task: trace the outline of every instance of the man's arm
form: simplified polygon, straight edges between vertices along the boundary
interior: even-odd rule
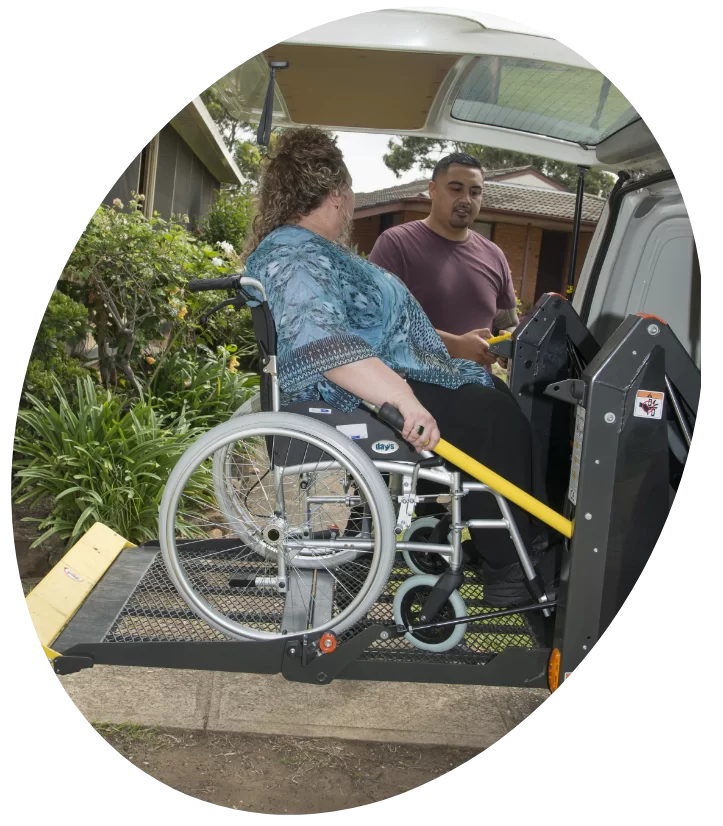
[[[519,318],[517,312],[517,299],[508,262],[500,250],[502,261],[502,285],[497,300],[497,311],[493,319],[493,329],[496,334],[503,333],[513,333],[519,324]],[[501,367],[506,368],[508,364],[507,359],[500,357],[497,362]]]
[[[456,357],[455,352],[457,348],[456,344],[458,336],[437,329],[435,330],[441,339],[449,353],[451,357]]]
[[[489,346],[486,340],[492,336],[491,331],[486,328],[471,331],[463,335],[456,335],[440,330],[436,330],[451,357],[471,360],[483,366],[493,364],[498,358],[489,353]]]
[[[498,310],[493,319],[493,330],[512,333],[519,324],[519,319],[517,311],[515,308]]]

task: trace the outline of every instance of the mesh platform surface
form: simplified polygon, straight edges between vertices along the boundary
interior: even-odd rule
[[[168,576],[159,551],[103,638],[104,643],[122,642],[221,641],[228,639],[194,614],[179,595]],[[438,653],[425,651],[413,645],[403,637],[373,643],[361,656],[361,660],[481,665],[508,647],[532,648],[540,644],[526,615],[514,614],[485,621],[479,620],[469,624],[462,642],[450,651]],[[241,593],[229,585],[230,581],[247,573],[250,567],[249,558],[239,559],[237,552],[217,550],[210,544],[202,553],[197,547],[192,554],[180,552],[185,569],[196,591],[213,606],[231,618],[239,620],[250,612],[256,617],[268,616],[269,625],[278,623],[284,610],[284,598],[265,591],[255,594],[250,589]],[[400,565],[395,567],[383,593],[365,617],[340,637],[340,645],[373,623],[394,625],[393,602],[395,590],[413,573],[403,565],[399,554]],[[468,572],[459,591],[466,604],[469,615],[488,613],[498,610],[483,604],[483,590],[475,574]]]

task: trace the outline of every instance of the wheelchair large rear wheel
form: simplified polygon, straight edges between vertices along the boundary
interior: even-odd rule
[[[330,426],[293,413],[256,413],[233,419],[206,433],[187,450],[169,477],[161,504],[159,534],[163,558],[171,579],[191,610],[220,632],[234,639],[274,639],[298,633],[315,633],[330,630],[340,633],[363,618],[386,585],[395,558],[394,512],[387,487],[372,462],[356,444]],[[226,504],[233,503],[234,521],[229,523],[216,497],[215,456],[220,450],[234,466],[236,483],[225,486]],[[360,530],[342,535],[360,508],[365,514]]]

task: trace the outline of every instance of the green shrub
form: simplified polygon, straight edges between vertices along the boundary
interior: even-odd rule
[[[140,356],[148,351],[150,342],[185,343],[196,337],[196,308],[205,306],[210,299],[187,294],[185,289],[189,279],[225,275],[231,270],[218,250],[199,242],[185,227],[185,215],[166,221],[156,214],[148,220],[143,213],[140,195],[126,206],[117,199],[111,207],[102,206],[95,213],[75,247],[65,267],[61,281],[64,292],[88,308],[92,332],[97,344],[101,381],[104,387],[116,386],[122,378],[139,396],[141,391],[134,370]]]
[[[184,341],[184,348],[190,351],[194,342],[206,345],[210,349],[216,352],[219,347],[227,349],[236,348],[234,352],[240,370],[256,372],[258,368],[258,353],[250,310],[246,307],[239,310],[229,307],[219,311],[210,317],[205,328],[201,328],[200,321],[203,315],[225,298],[224,293],[202,292],[194,295],[193,309],[190,321],[195,324],[193,337],[187,336]]]
[[[127,411],[123,409],[123,400],[108,391],[99,391],[91,377],[77,380],[76,398],[72,403],[59,383],[55,382],[56,404],[46,404],[36,397],[29,396],[30,409],[20,411],[19,418],[23,425],[15,437],[16,458],[13,464],[16,482],[12,498],[17,502],[36,502],[50,496],[55,501],[50,515],[39,523],[39,536],[33,547],[53,535],[59,535],[70,546],[97,521],[102,522],[132,542],[140,543],[157,537],[159,503],[168,475],[186,448],[204,429],[193,424],[183,413],[170,417],[159,414],[147,403],[137,403]],[[200,484],[195,495],[200,504],[207,495]]]
[[[43,359],[31,358],[26,374],[21,405],[25,408],[28,404],[27,398],[31,395],[48,403],[55,396],[55,381],[59,383],[70,399],[74,396],[77,379],[82,379],[90,375],[89,371],[80,364],[79,360],[61,351],[48,358]]]
[[[259,375],[237,372],[236,348],[230,344],[227,348],[219,347],[216,353],[204,347],[198,347],[194,350],[184,349],[173,352],[162,363],[151,365],[153,372],[148,382],[147,399],[156,411],[169,417],[180,416],[208,428],[227,420],[243,404],[259,385]]]
[[[65,345],[72,347],[84,339],[89,331],[88,313],[85,307],[56,289],[52,295],[41,323],[32,350],[25,379],[24,390],[41,399],[48,401],[54,397],[54,389],[53,378],[57,379],[66,392],[72,395],[75,389],[76,379],[90,375],[80,361],[69,354]]]
[[[221,190],[217,195],[208,213],[201,222],[199,228],[200,237],[208,244],[218,246],[224,243],[229,244],[239,253],[243,248],[246,236],[252,222],[254,213],[253,194],[249,183],[235,189]]]

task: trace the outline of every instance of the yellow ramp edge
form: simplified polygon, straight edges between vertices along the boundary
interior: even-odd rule
[[[47,657],[51,660],[60,655],[51,648],[53,643],[122,550],[135,546],[105,525],[97,521],[25,598],[36,631]]]

